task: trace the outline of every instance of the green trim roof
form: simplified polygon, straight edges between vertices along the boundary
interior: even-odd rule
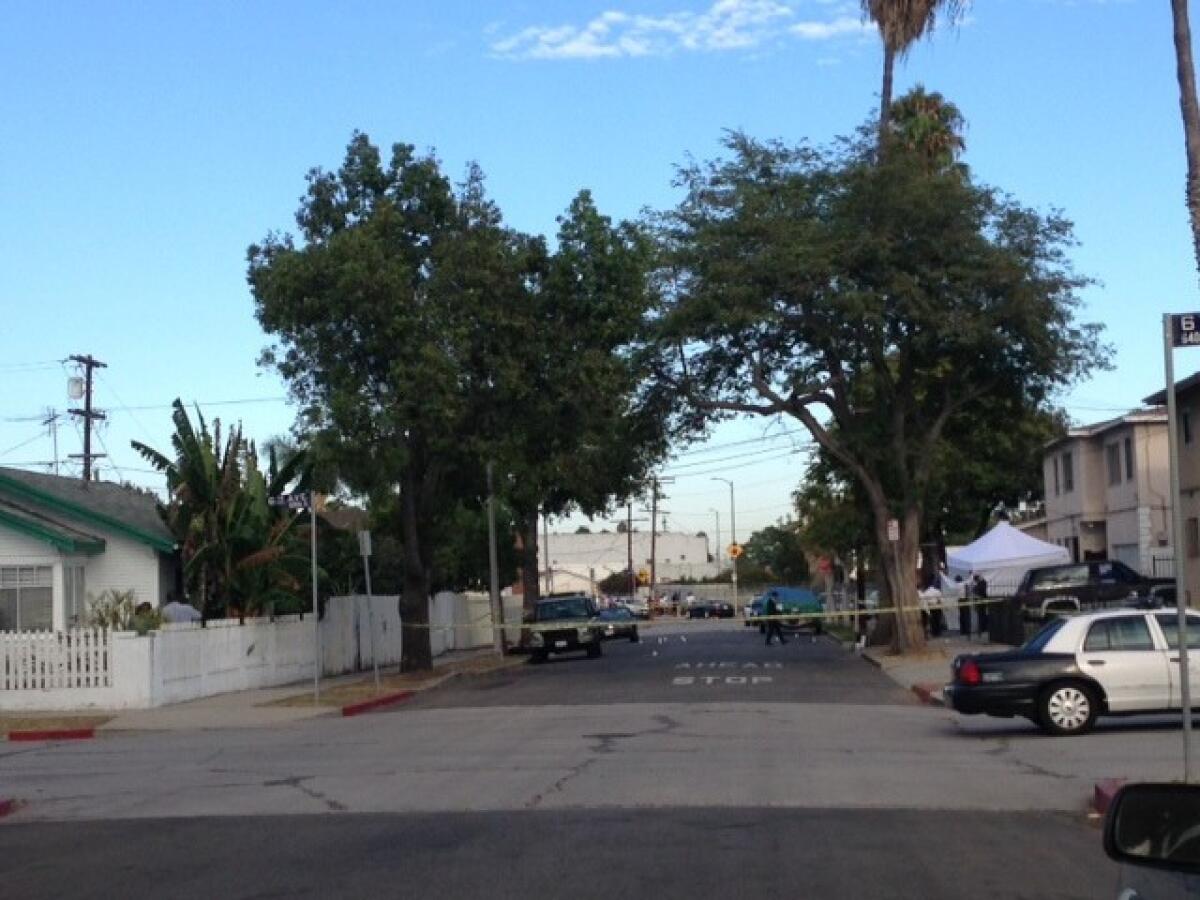
[[[90,529],[100,529],[124,536],[161,552],[172,552],[176,543],[158,514],[156,499],[151,495],[111,482],[84,482],[80,479],[49,475],[10,468],[0,468],[0,500],[10,512],[4,522],[19,530],[32,527],[60,529],[59,540],[72,533],[94,541],[101,541],[99,549],[85,552],[100,552],[103,548],[102,540],[77,529],[75,523]],[[33,516],[33,525],[26,521],[20,527],[11,520],[14,506]]]
[[[69,555],[93,555],[103,552],[105,548],[105,542],[102,538],[77,530],[66,524],[38,514],[14,504],[0,500],[0,526],[6,526],[26,536],[49,544]]]

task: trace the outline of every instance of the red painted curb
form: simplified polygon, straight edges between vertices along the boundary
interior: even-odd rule
[[[1124,779],[1117,779],[1104,779],[1095,783],[1092,804],[1096,812],[1102,815],[1106,813],[1116,794],[1126,782]]]
[[[18,741],[26,741],[79,740],[92,739],[95,735],[95,728],[84,728],[80,729],[40,730],[32,730],[12,731],[7,734],[9,742]]]
[[[912,692],[924,703],[928,705],[940,706],[944,706],[944,702],[941,695],[941,689],[939,685],[919,683],[911,686]]]
[[[10,799],[0,799],[0,819],[17,811],[23,805],[21,801],[9,798]]]
[[[378,708],[403,701],[413,696],[414,691],[403,691],[386,695],[369,700],[343,706],[341,710],[343,717],[355,716]]]

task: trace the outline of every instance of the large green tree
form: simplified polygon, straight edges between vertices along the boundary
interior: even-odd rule
[[[745,559],[750,565],[760,567],[771,579],[794,585],[801,585],[808,581],[810,573],[799,523],[790,518],[754,531],[744,543]]]
[[[716,415],[792,416],[808,429],[817,443],[852,476],[871,512],[872,533],[891,601],[901,610],[896,638],[901,650],[921,645],[923,637],[911,614],[916,595],[915,572],[926,499],[949,424],[965,410],[991,396],[1023,398],[1034,407],[1102,361],[1097,326],[1077,323],[1078,289],[1085,283],[1068,262],[1071,225],[1058,214],[1042,215],[979,183],[958,163],[931,167],[928,153],[898,143],[878,159],[870,127],[856,140],[826,151],[730,136],[730,158],[683,169],[684,201],[661,222],[671,286],[659,321],[660,383],[681,397],[683,421],[698,428]],[[891,518],[900,525],[894,553],[887,531]]]
[[[403,667],[414,670],[431,666],[427,600],[434,582],[438,528],[459,500],[480,491],[482,467],[473,455],[473,354],[477,353],[481,309],[522,288],[512,237],[499,226],[497,210],[484,198],[480,173],[474,170],[456,191],[433,156],[419,156],[411,145],[395,144],[387,161],[365,135],[356,133],[337,172],[312,170],[297,218],[299,237],[274,233],[249,249],[249,279],[260,324],[277,342],[263,357],[283,375],[302,410],[298,428],[309,435],[319,458],[333,460],[338,477],[352,492],[381,501],[394,498],[395,531],[403,549],[403,587],[400,604],[404,633]]]

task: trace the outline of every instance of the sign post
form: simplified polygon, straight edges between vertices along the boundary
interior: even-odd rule
[[[1164,361],[1168,415],[1168,431],[1172,532],[1174,555],[1178,646],[1177,651],[1180,670],[1180,695],[1183,719],[1183,744],[1184,782],[1193,782],[1193,755],[1191,751],[1192,724],[1187,612],[1188,606],[1186,590],[1186,555],[1183,551],[1183,520],[1180,491],[1178,418],[1173,361],[1173,352],[1176,347],[1200,346],[1200,313],[1168,314],[1163,315]]]
[[[314,639],[314,703],[319,703],[321,666],[322,660],[319,621],[317,555],[316,493],[311,491],[274,496],[268,499],[269,506],[296,511],[308,510],[310,514],[312,607]]]
[[[370,634],[370,647],[372,659],[375,686],[378,692],[380,685],[379,665],[377,651],[369,559],[372,554],[371,535],[370,530],[360,530],[358,536],[359,550],[363,560],[366,592],[367,598],[368,622]]]
[[[900,559],[898,549],[898,545],[900,538],[899,520],[891,518],[886,521],[887,538],[891,544],[893,552],[893,561],[898,579],[900,572]],[[897,638],[902,651],[907,649],[904,610],[900,596],[892,597],[892,603],[895,608],[894,615]]]

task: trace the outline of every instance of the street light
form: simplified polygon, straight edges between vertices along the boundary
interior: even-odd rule
[[[721,546],[720,515],[718,510],[711,508],[708,511],[713,513],[716,519],[715,536],[714,550],[715,548],[714,560],[717,565],[719,574],[721,562]]]
[[[712,477],[709,479],[723,482],[729,486],[730,494],[730,546],[736,544],[736,522],[734,484],[732,480],[719,477]],[[738,591],[737,556],[731,553],[731,565],[733,596],[733,604],[736,612],[738,605]]]

